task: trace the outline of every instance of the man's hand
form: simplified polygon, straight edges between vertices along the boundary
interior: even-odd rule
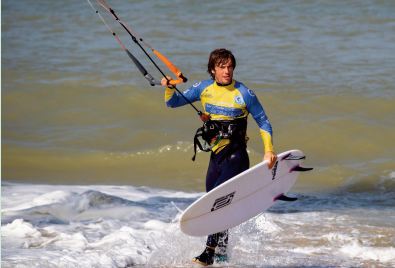
[[[168,82],[172,79],[171,78],[170,76],[166,76],[166,78],[164,77],[162,78],[161,83],[162,86],[167,87],[168,86]]]
[[[270,170],[273,167],[276,162],[277,158],[277,156],[274,152],[268,151],[269,152],[265,152],[263,160],[265,161],[266,159],[268,162],[268,166]]]

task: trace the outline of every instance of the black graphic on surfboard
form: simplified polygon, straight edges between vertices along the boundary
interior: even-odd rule
[[[211,209],[211,211],[214,211],[226,206],[230,204],[231,203],[234,196],[235,192],[233,192],[229,194],[221,197],[215,200],[215,201]]]

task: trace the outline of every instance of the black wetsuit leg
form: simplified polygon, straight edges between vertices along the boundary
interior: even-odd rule
[[[213,153],[211,154],[210,161],[207,173],[206,180],[206,190],[207,192],[213,189],[219,185],[249,168],[249,159],[247,151],[245,145],[234,145],[230,144],[228,148],[225,148],[217,154]],[[207,241],[207,246],[216,247],[219,243],[222,244],[223,242],[225,249],[228,239],[228,234],[227,230],[219,233],[213,234],[208,236]]]
[[[217,154],[211,153],[210,161],[206,177],[206,191],[208,192],[229,179],[248,169],[249,167],[249,158],[245,146],[240,145],[235,148],[230,144],[231,148],[225,148]]]

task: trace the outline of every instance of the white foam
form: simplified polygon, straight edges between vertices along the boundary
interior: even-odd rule
[[[4,226],[2,226],[1,231],[2,236],[7,237],[23,238],[28,237],[40,237],[41,233],[29,223],[24,221],[23,219],[16,219],[11,223]]]
[[[183,209],[203,194],[201,193],[189,193],[144,187],[120,186],[57,186],[43,185],[5,184],[2,190],[2,255],[2,267],[31,267],[31,262],[40,267],[124,267],[136,265],[149,267],[156,266],[189,266],[191,258],[202,252],[206,237],[189,237],[181,233],[178,226],[177,219]],[[395,234],[395,230],[390,223],[367,228],[360,220],[359,215],[364,212],[371,213],[372,207],[365,211],[362,206],[357,214],[354,207],[339,209],[339,202],[330,207],[332,195],[306,199],[300,198],[297,204],[280,203],[272,210],[264,213],[237,227],[230,230],[230,265],[251,266],[269,265],[301,266],[306,265],[315,266],[319,265],[336,266],[344,263],[348,266],[360,266],[361,261],[373,261],[376,265],[391,266],[394,262],[394,246],[375,247],[368,243],[374,243],[376,237],[373,230],[384,231],[387,235]],[[358,237],[363,236],[364,245],[358,242]],[[291,207],[295,211],[291,213],[287,212]]]
[[[329,241],[333,243],[338,243],[336,244],[343,243],[341,244],[348,243],[354,240],[355,239],[347,234],[337,233],[329,233],[324,235],[323,234],[323,238],[325,238]]]
[[[277,225],[273,220],[273,217],[268,213],[263,213],[256,217],[255,220],[255,224],[257,229],[263,232],[270,233],[276,233],[282,231],[282,228]]]
[[[145,228],[151,230],[160,230],[158,231],[165,230],[167,227],[168,229],[169,224],[161,221],[155,220],[148,220],[144,225]]]
[[[21,204],[16,206],[8,210],[6,209],[3,211],[18,210],[26,209],[37,206],[41,206],[65,201],[70,196],[70,192],[63,191],[59,190],[55,191],[49,192],[36,197],[31,200],[27,200]]]
[[[387,263],[391,262],[395,264],[395,247],[375,247],[363,246],[359,241],[355,241],[351,244],[340,247],[340,252],[344,254],[353,258],[358,258],[364,260],[369,260]]]

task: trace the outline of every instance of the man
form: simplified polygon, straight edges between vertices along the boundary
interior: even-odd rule
[[[222,48],[211,52],[208,63],[208,72],[212,79],[202,81],[193,85],[183,93],[190,102],[194,102],[200,100],[204,109],[204,114],[211,119],[205,123],[210,123],[211,133],[208,133],[208,141],[211,146],[211,156],[206,178],[206,188],[207,192],[231,178],[249,168],[249,159],[246,148],[247,139],[246,134],[248,113],[252,115],[259,127],[264,146],[264,160],[268,160],[270,168],[275,164],[277,157],[274,152],[272,140],[272,128],[263,108],[254,93],[243,84],[233,79],[233,72],[236,66],[236,59],[229,50]],[[205,250],[202,254],[194,258],[193,261],[204,265],[211,265],[215,261],[222,262],[227,260],[226,250],[228,239],[228,233],[227,230],[208,236]],[[165,91],[165,100],[168,107],[178,107],[189,103],[171,87],[167,87]],[[168,85],[165,77],[162,81],[163,86]]]

